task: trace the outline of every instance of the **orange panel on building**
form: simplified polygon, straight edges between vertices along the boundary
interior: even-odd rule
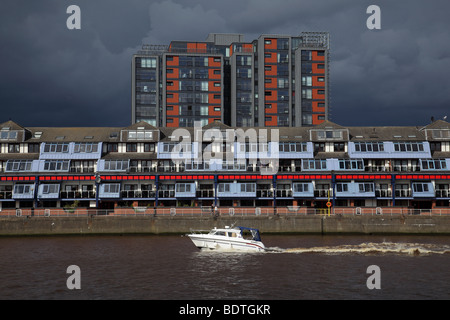
[[[216,111],[214,110],[215,106],[209,106],[208,109],[209,116],[214,116],[218,117],[216,116],[220,117],[221,115],[221,111],[219,110],[220,111]]]
[[[312,99],[325,99],[325,94],[323,93],[324,94],[319,93],[319,90],[322,91],[324,91],[324,89],[316,89],[312,89]]]
[[[166,59],[166,65],[169,66],[178,66],[179,64],[179,57],[177,56],[167,56]],[[169,57],[172,57],[172,61],[170,61]]]
[[[166,72],[166,77],[167,79],[178,78],[179,76],[179,69],[177,68],[171,68],[173,71],[170,73]]]
[[[276,89],[277,87],[277,78],[268,78],[265,80],[269,80],[272,82],[265,82],[265,88],[269,88]]]
[[[209,91],[220,92],[221,90],[221,86],[220,81],[209,81],[208,90]],[[215,84],[217,84],[218,82],[219,86],[215,86]]]
[[[325,121],[323,119],[319,119],[319,117],[324,117],[324,114],[313,114],[312,117],[312,124],[315,125],[321,124],[321,123]]]
[[[276,114],[277,112],[277,103],[270,103],[271,108],[265,108],[265,114]]]
[[[275,38],[265,38],[264,41],[265,39],[264,45],[264,49],[269,50],[277,50],[277,39]],[[266,43],[266,41],[270,41],[270,43]]]
[[[318,81],[319,76],[313,76],[312,79],[312,86],[317,87],[324,87],[325,85],[325,81]]]
[[[272,94],[268,95],[265,95],[264,99],[266,100],[264,101],[275,101],[279,98],[277,96],[277,91],[275,90],[265,90],[265,92],[269,92]]]
[[[167,104],[171,104],[180,102],[179,101],[179,98],[178,93],[171,93],[172,97],[171,98],[167,97],[166,100],[167,100]]]
[[[169,80],[171,81],[166,81],[167,85],[166,89],[168,90],[166,91],[178,91],[179,89],[179,80]]]
[[[271,70],[265,70],[265,73],[263,73],[267,76],[277,76],[277,66],[275,65],[271,65]]]
[[[265,63],[277,63],[277,53],[271,52],[267,52],[269,53],[265,53],[270,55],[270,57],[265,57],[264,60]]]
[[[211,67],[220,67],[221,65],[221,59],[217,57],[213,57],[209,57],[208,62],[208,66]],[[217,58],[218,58],[218,61],[213,61]]]
[[[320,101],[313,101],[312,104],[312,111],[315,112],[323,112],[323,113],[325,112],[325,108],[324,106],[322,107],[319,106]],[[324,103],[323,101],[322,103]]]
[[[214,104],[221,104],[221,98],[216,99],[214,96],[218,94],[215,93],[211,93],[208,95],[208,99],[209,103]]]
[[[175,116],[179,115],[179,109],[177,105],[173,106],[172,105],[172,110],[167,109],[166,111],[166,115],[169,116]]]
[[[169,127],[179,127],[179,119],[176,117],[172,118],[167,118],[169,119],[167,120],[172,119],[172,123],[167,122],[166,126]]]
[[[312,73],[315,74],[324,74],[325,72],[324,64],[317,63],[313,63],[312,66]],[[323,65],[323,68],[319,68],[319,65]]]
[[[265,126],[277,126],[278,124],[277,120],[277,116],[271,116],[271,120],[269,121],[265,120]]]
[[[312,51],[311,53],[311,57],[313,61],[325,61],[325,57],[324,55],[320,56],[318,55],[318,51]]]
[[[221,78],[220,69],[209,69],[208,71],[208,75],[209,79],[218,79],[220,80]],[[219,70],[219,74],[215,74],[214,72],[216,71]]]

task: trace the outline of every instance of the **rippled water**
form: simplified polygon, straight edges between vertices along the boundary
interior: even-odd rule
[[[186,236],[102,236],[70,237],[32,237],[0,238],[0,299],[159,299],[168,300],[191,299],[269,299],[274,300],[297,299],[450,299],[450,238],[442,236],[366,236],[262,235],[265,246],[277,250],[273,252],[253,253],[199,251]],[[71,265],[78,265],[81,271],[81,290],[68,290],[66,283],[69,276],[66,268]],[[379,266],[381,289],[368,289],[366,282],[370,275],[366,269],[373,264]]]

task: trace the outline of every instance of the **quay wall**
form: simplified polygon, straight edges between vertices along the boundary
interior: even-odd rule
[[[59,216],[37,217],[24,216],[20,217],[8,217],[0,219],[0,236],[56,235],[90,235],[113,234],[186,234],[192,229],[208,230],[214,227],[229,226],[233,224],[258,228],[263,234],[276,233],[333,234],[450,234],[450,215],[431,216],[427,215],[398,215],[394,216],[374,215],[324,215],[280,216],[276,215],[268,216],[222,216],[218,217],[154,216],[144,215],[146,216],[93,216],[63,217]]]

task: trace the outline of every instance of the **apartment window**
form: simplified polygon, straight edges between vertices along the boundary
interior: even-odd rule
[[[144,143],[144,152],[154,152],[155,150],[155,144],[153,143]]]
[[[20,151],[20,144],[10,144],[12,143],[8,144],[8,153],[19,153]]]
[[[424,147],[422,142],[394,142],[394,150],[397,152],[415,152],[419,151],[420,152],[424,151]]]
[[[44,171],[68,171],[69,169],[69,165],[70,161],[68,160],[46,160],[44,163]]]
[[[374,187],[373,183],[360,183],[357,185],[359,185],[358,189],[359,193],[374,192]]]
[[[424,159],[420,160],[421,164],[422,170],[446,170],[447,168],[446,160],[444,159],[435,159],[437,160],[428,159],[422,160]]]
[[[302,76],[301,80],[302,82],[302,86],[312,86],[312,76]]]
[[[322,160],[302,160],[302,166],[303,170],[326,170],[327,168],[327,164],[325,159],[320,159]]]
[[[230,192],[230,183],[219,183],[218,186],[218,192],[224,193],[227,192],[227,193]]]
[[[141,67],[144,68],[156,68],[156,58],[141,58]]]
[[[339,192],[348,192],[348,183],[336,183],[336,191]]]
[[[293,183],[293,191],[296,192],[309,192],[309,184],[307,183]]]
[[[176,192],[180,192],[182,193],[186,192],[187,193],[191,192],[191,184],[187,183],[186,184],[182,183],[178,183],[177,185],[176,183]]]
[[[46,184],[42,186],[42,194],[54,194],[59,192],[59,185],[57,184]]]
[[[312,89],[302,89],[302,98],[305,99],[312,99]]]
[[[68,153],[69,151],[69,143],[46,143],[44,147],[44,152],[47,153]]]
[[[105,160],[104,167],[105,171],[124,171],[128,169],[128,161],[126,160]]]
[[[104,184],[104,190],[103,188],[104,193],[118,193],[120,189],[120,184]]]
[[[314,151],[317,152],[324,152],[325,150],[325,144],[323,143],[315,143],[314,146]]]
[[[28,153],[39,153],[40,151],[40,147],[39,143],[29,143],[28,146]]]
[[[429,192],[429,183],[413,183],[412,186],[414,192]]]
[[[355,142],[354,144],[356,153],[357,152],[383,152],[384,150],[384,146],[383,142]]]
[[[108,153],[111,152],[118,152],[118,144],[116,143],[108,143],[106,146],[106,150]]]
[[[345,152],[345,143],[334,143],[334,152]]]
[[[364,170],[364,164],[362,159],[340,159],[339,162],[339,169],[344,170]]]
[[[307,143],[305,142],[279,142],[279,152],[306,152],[307,150]]]
[[[127,143],[126,146],[126,151],[129,152],[137,152],[137,143]]]
[[[74,148],[74,153],[94,153],[98,151],[98,144],[96,143],[75,143]]]
[[[240,192],[244,192],[248,193],[251,192],[255,192],[256,188],[256,184],[254,183],[241,183],[240,186]]]
[[[324,69],[325,67],[325,65],[323,64],[319,64],[317,65],[318,69]]]
[[[29,194],[31,193],[33,189],[32,190],[33,185],[24,185],[18,184],[20,185],[14,185],[14,194]]]
[[[128,140],[141,140],[152,139],[153,137],[153,132],[151,131],[139,130],[137,131],[129,131],[128,134]]]
[[[6,164],[6,168],[5,171],[31,171],[32,165],[32,160],[8,160]]]

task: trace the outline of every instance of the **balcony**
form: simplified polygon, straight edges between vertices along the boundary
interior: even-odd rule
[[[0,199],[12,199],[12,191],[0,191]]]
[[[156,191],[146,190],[124,190],[122,191],[121,192],[121,197],[124,198],[132,198],[130,199],[137,198],[155,198],[156,194]]]
[[[386,189],[376,189],[375,192],[375,197],[386,198],[392,198],[392,190]]]
[[[280,190],[276,190],[276,197],[279,198],[288,198],[293,196],[293,194],[292,190],[284,189]]]
[[[214,198],[214,190],[212,189],[206,189],[202,190],[197,190],[196,193],[196,197],[199,198]]]
[[[61,191],[60,193],[60,197],[63,199],[84,199],[95,198],[95,191]]]
[[[159,190],[158,193],[158,198],[175,198],[175,190]]]
[[[412,197],[412,193],[411,189],[396,189],[395,192],[395,197],[398,198],[407,198]]]
[[[449,198],[450,196],[450,189],[437,189],[439,190],[435,190],[435,194],[436,198]]]
[[[273,194],[274,194],[272,190],[262,189],[257,189],[256,192],[256,197],[263,198],[273,198]]]

